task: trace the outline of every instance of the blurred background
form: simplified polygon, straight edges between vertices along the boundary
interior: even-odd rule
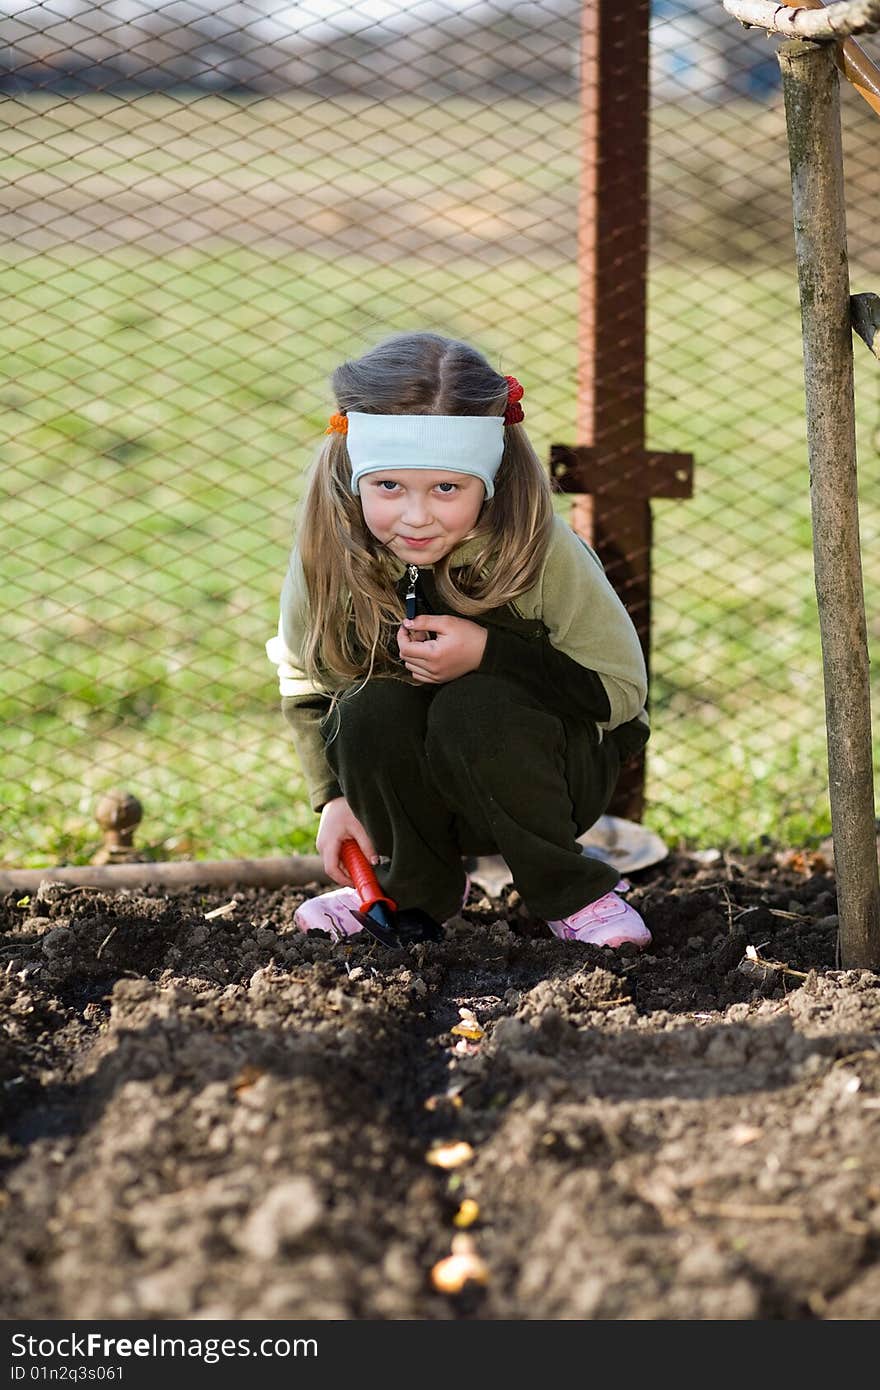
[[[311,850],[316,826],[283,725],[264,641],[273,634],[297,502],[332,409],[329,372],[391,331],[423,327],[473,341],[499,370],[524,382],[526,427],[542,458],[554,443],[576,443],[581,0],[465,0],[148,3],[143,0],[0,0],[0,254],[3,282],[0,430],[5,545],[0,559],[3,865],[87,861],[99,841],[93,806],[108,786],[128,787],[145,805],[139,843],[162,857],[265,855]],[[645,821],[672,845],[749,847],[762,840],[802,844],[829,831],[822,680],[812,569],[800,336],[786,144],[775,42],[730,20],[717,0],[655,0],[651,19],[647,445],[695,455],[693,498],[654,502],[652,712]],[[878,117],[842,83],[852,291],[880,290]],[[880,636],[880,366],[856,340],[863,555],[870,643]]]

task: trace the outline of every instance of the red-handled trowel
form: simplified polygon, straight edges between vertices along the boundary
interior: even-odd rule
[[[401,948],[427,940],[440,941],[444,935],[442,926],[428,914],[417,908],[399,909],[394,901],[383,893],[370,863],[354,839],[343,841],[340,852],[340,858],[360,898],[360,909],[349,909],[362,927],[384,945],[394,948]]]

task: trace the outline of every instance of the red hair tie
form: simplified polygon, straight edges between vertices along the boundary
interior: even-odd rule
[[[503,418],[506,424],[518,423],[524,421],[524,412],[518,403],[524,395],[524,388],[514,376],[505,376],[508,386],[508,404]]]
[[[328,427],[324,430],[325,434],[337,433],[346,435],[348,431],[348,417],[340,412],[338,412],[331,415]]]

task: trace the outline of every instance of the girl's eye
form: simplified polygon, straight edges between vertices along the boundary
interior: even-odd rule
[[[458,489],[458,485],[450,482],[444,482],[436,486],[441,490],[448,489],[452,491],[456,491]]]
[[[390,480],[382,480],[377,485],[380,490],[394,490],[398,485],[394,482]]]

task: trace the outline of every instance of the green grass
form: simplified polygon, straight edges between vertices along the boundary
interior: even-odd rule
[[[478,253],[434,263],[404,253],[383,265],[362,254],[219,244],[154,253],[141,247],[17,249],[3,272],[0,458],[5,542],[0,568],[3,620],[0,770],[5,864],[87,861],[97,844],[93,805],[108,786],[125,785],[145,804],[139,843],[168,856],[226,857],[312,850],[315,826],[277,708],[275,678],[262,647],[274,630],[295,504],[333,404],[325,382],[335,363],[389,330],[427,326],[475,341],[497,365],[525,382],[527,428],[542,457],[554,441],[574,441],[577,281],[569,258],[488,267]],[[648,822],[671,843],[752,846],[761,836],[793,843],[828,832],[820,657],[811,570],[808,484],[803,436],[800,345],[793,263],[756,269],[673,259],[655,259],[650,289],[649,445],[697,455],[695,498],[655,503],[653,709]],[[16,160],[41,171],[63,157],[71,187],[90,159],[135,175],[191,167],[193,151],[158,150],[125,105],[113,119],[130,121],[112,157],[81,102],[21,119]],[[551,113],[536,127],[517,173],[546,193],[572,178],[569,154],[547,155],[559,118]],[[871,638],[877,638],[879,488],[868,481],[861,509]],[[203,121],[198,136],[224,179],[243,162],[229,134]],[[871,359],[859,365],[863,476],[872,473]],[[447,178],[477,177],[463,149],[449,155]],[[407,179],[431,163],[424,148],[406,154]],[[255,140],[256,115],[243,112],[241,139]],[[177,107],[164,98],[149,108],[169,122]],[[334,158],[345,162],[345,123]],[[501,112],[486,137],[502,138]]]

